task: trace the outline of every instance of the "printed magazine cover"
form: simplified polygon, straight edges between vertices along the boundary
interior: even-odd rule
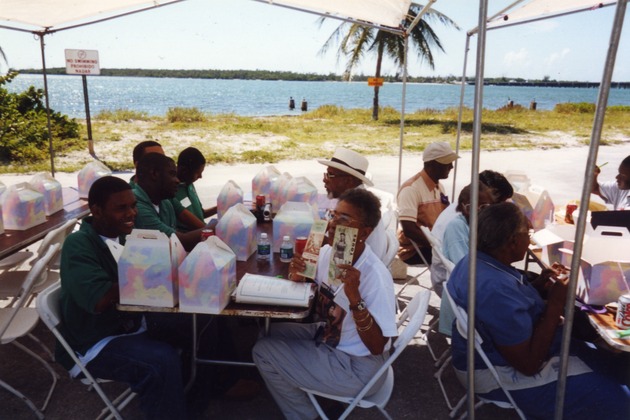
[[[314,279],[316,271],[317,263],[320,249],[322,245],[328,224],[328,220],[315,220],[310,231],[304,251],[302,255],[305,261],[306,265],[304,272],[298,274],[302,275],[307,278]]]
[[[328,273],[328,284],[334,288],[338,288],[342,283],[339,279],[339,270],[336,266],[343,264],[351,265],[353,260],[358,231],[359,229],[345,226],[336,226],[335,233],[332,245],[332,251],[333,255],[330,261]]]

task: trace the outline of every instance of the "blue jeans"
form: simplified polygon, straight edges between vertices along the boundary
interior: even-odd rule
[[[149,338],[147,334],[142,334],[119,337],[108,343],[95,359],[88,363],[87,368],[91,374],[98,378],[127,383],[133,391],[139,394],[142,409],[147,419],[182,419],[186,418],[185,398],[181,373],[181,362],[175,349],[168,344]]]

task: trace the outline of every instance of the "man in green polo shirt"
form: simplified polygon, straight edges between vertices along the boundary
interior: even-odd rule
[[[117,264],[107,244],[110,240],[124,245],[124,236],[132,231],[136,214],[136,199],[129,184],[119,178],[108,176],[96,180],[89,191],[88,202],[92,215],[83,220],[79,231],[68,236],[64,243],[61,258],[61,292],[60,301],[62,325],[62,334],[94,377],[127,383],[140,396],[141,406],[146,418],[157,419],[186,418],[185,400],[181,372],[181,362],[176,350],[169,344],[150,337],[141,314],[117,311],[116,305],[119,301],[118,270]],[[56,350],[57,359],[74,377],[81,372],[59,344]]]
[[[135,220],[136,228],[158,230],[169,236],[175,233],[186,250],[190,252],[201,239],[201,228],[188,232],[180,232],[176,230],[177,218],[171,199],[175,196],[179,183],[175,162],[170,158],[158,153],[147,153],[138,161],[135,183],[132,187],[137,200],[138,213]]]

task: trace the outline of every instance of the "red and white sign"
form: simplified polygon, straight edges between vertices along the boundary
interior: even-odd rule
[[[100,70],[98,52],[97,50],[85,50],[65,49],[66,71],[67,74],[92,75],[100,75]]]

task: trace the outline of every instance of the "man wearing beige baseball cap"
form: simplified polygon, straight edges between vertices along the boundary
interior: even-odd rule
[[[425,226],[431,229],[440,213],[449,205],[449,201],[442,186],[439,181],[447,178],[453,167],[453,162],[460,157],[451,148],[447,142],[435,142],[428,145],[423,152],[424,169],[403,183],[399,191],[397,199],[401,229],[399,236],[400,247],[398,253],[401,260],[408,264],[414,265],[424,263],[423,259],[416,252],[410,240],[416,243],[426,262],[431,263],[431,246],[420,230],[420,226]]]
[[[326,170],[324,173],[323,182],[329,199],[336,199],[343,193],[348,190],[355,188],[365,188],[365,186],[373,187],[373,182],[367,177],[367,171],[369,163],[367,158],[356,152],[342,147],[335,149],[333,156],[330,160],[317,160],[321,164],[327,166]],[[387,244],[385,228],[382,222],[379,222],[367,239],[366,242],[379,259],[383,260],[386,253]]]

